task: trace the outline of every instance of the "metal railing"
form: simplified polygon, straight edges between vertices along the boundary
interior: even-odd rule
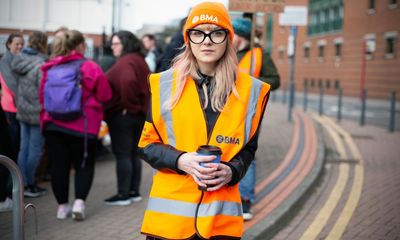
[[[38,231],[37,224],[36,210],[34,205],[30,204],[24,205],[24,197],[23,193],[24,187],[23,182],[22,175],[16,163],[6,156],[0,155],[0,165],[3,165],[10,171],[12,179],[13,186],[12,190],[13,208],[13,240],[24,240],[24,230],[25,212],[27,208],[32,207],[34,210],[35,217],[36,235]]]
[[[304,112],[311,110],[321,115],[327,115],[336,118],[338,122],[345,118],[348,119],[358,121],[361,126],[363,126],[367,123],[380,126],[388,129],[389,132],[400,131],[400,111],[398,107],[398,100],[395,92],[390,92],[389,94],[388,101],[376,99],[368,99],[368,94],[367,90],[364,90],[360,99],[352,97],[344,97],[344,90],[339,86],[335,87],[335,95],[325,95],[323,85],[320,83],[317,90],[312,95],[309,90],[309,83],[304,83],[304,92],[297,92],[297,101],[294,102],[302,102]],[[287,90],[283,88],[272,93],[271,101],[280,101],[284,104],[286,104],[288,97]]]

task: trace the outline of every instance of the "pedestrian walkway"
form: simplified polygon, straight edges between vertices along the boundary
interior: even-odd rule
[[[47,195],[43,197],[35,199],[25,198],[25,203],[32,203],[36,206],[38,223],[38,236],[35,235],[34,213],[31,209],[27,211],[25,227],[25,239],[53,240],[56,239],[94,239],[98,240],[123,239],[144,239],[140,232],[142,218],[147,202],[147,197],[144,201],[124,207],[112,207],[104,205],[103,199],[115,193],[116,186],[115,167],[115,163],[111,154],[106,154],[97,161],[94,181],[92,189],[87,200],[87,219],[82,222],[75,222],[70,219],[66,220],[56,220],[56,211],[57,205],[52,193],[49,183],[42,183],[49,191]],[[265,177],[272,173],[284,158],[290,146],[293,132],[293,123],[287,123],[286,108],[277,103],[268,106],[262,127],[257,155],[257,183],[263,181]],[[12,239],[12,213],[0,213],[0,235],[2,240]],[[151,184],[152,170],[147,164],[143,164],[143,171],[141,193],[144,196],[148,196]],[[70,199],[72,202],[73,192],[73,182],[70,183]]]
[[[254,207],[255,216],[253,220],[245,223],[245,230],[244,239],[267,239],[275,233],[275,232],[291,212],[292,207],[296,205],[310,188],[316,180],[321,170],[324,155],[319,142],[321,139],[310,117],[302,113],[294,112],[294,128],[291,146],[283,160],[275,170],[270,175],[265,177],[265,180],[258,184],[256,190],[256,203]]]
[[[398,160],[400,153],[398,145],[400,141],[400,133],[390,133],[385,129],[373,126],[360,127],[357,123],[350,121],[343,121],[339,124],[330,118],[315,116],[314,118],[326,129],[325,144],[327,152],[323,175],[319,181],[319,185],[308,196],[307,201],[303,203],[293,219],[286,224],[273,239],[279,240],[294,239],[305,239],[309,240],[318,239],[380,239],[391,240],[400,239],[400,203],[399,199],[400,195],[400,164]]]
[[[256,198],[254,219],[245,223],[245,231],[243,239],[270,239],[274,234],[276,239],[299,239],[319,212],[315,212],[308,200],[314,198],[308,196],[317,183],[322,181],[323,163],[324,150],[328,150],[328,156],[331,150],[323,147],[333,142],[323,142],[321,136],[322,128],[316,121],[311,119],[311,114],[305,114],[298,110],[294,112],[294,122],[287,122],[287,106],[277,102],[270,102],[262,126],[259,139],[259,147],[256,155],[257,163],[257,179]],[[140,233],[141,223],[152,179],[152,170],[147,164],[143,164],[143,170],[141,194],[145,197],[143,201],[124,207],[112,207],[104,205],[103,199],[114,193],[116,187],[115,164],[112,154],[105,154],[97,162],[95,176],[92,190],[87,200],[87,219],[82,222],[75,222],[70,219],[66,220],[56,220],[56,202],[51,191],[49,183],[42,184],[50,191],[46,196],[35,199],[25,199],[25,203],[32,203],[36,206],[38,222],[38,235],[35,235],[34,216],[31,209],[27,211],[25,229],[25,239],[98,239],[145,239]],[[399,205],[395,198],[399,199],[399,175],[394,175],[400,164],[393,159],[400,155],[399,148],[394,145],[399,142],[399,133],[390,135],[383,129],[371,126],[362,128],[353,122],[343,122],[343,128],[350,132],[360,150],[365,162],[365,182],[358,206],[342,236],[358,236],[360,229],[366,230],[367,226],[362,222],[373,216],[376,222],[388,223],[390,227],[384,227],[386,235],[395,235],[399,225],[398,219],[394,214],[399,209]],[[0,213],[0,235],[2,240],[12,239],[12,213]],[[303,210],[297,211],[300,206],[314,212],[307,221],[298,220],[298,215],[289,222],[296,213],[300,216]],[[374,216],[373,204],[378,204],[391,218]],[[333,180],[326,186],[324,194],[316,198],[322,201],[328,199],[329,191],[335,184]],[[295,228],[291,225],[295,221],[308,223],[307,227]],[[339,176],[338,172],[328,172],[331,179],[335,179]],[[391,201],[376,202],[383,196]],[[390,144],[386,145],[382,144],[382,140],[390,140]],[[290,232],[298,234],[294,238],[288,237]],[[390,161],[380,159],[380,152]],[[376,181],[388,186],[379,188]],[[341,159],[345,161],[352,160],[343,155]],[[347,178],[354,178],[353,169]],[[317,236],[325,234],[326,226]],[[282,229],[287,223],[291,230]],[[326,225],[331,227],[335,224],[328,221]],[[320,209],[324,204],[313,204]],[[391,148],[396,149],[397,155],[392,153]],[[345,201],[341,200],[337,205],[344,205]],[[361,208],[369,213],[360,212]],[[71,186],[70,200],[73,194]],[[348,196],[350,192],[345,192],[344,196]],[[384,174],[387,169],[388,175]]]

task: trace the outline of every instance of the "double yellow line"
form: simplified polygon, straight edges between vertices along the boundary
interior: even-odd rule
[[[348,132],[344,130],[333,121],[327,117],[314,116],[314,119],[320,123],[324,127],[336,146],[336,150],[339,156],[338,162],[348,159],[353,159],[358,161],[355,165],[354,177],[349,196],[334,226],[329,233],[326,238],[330,240],[340,239],[344,232],[358,204],[361,194],[364,175],[364,169],[362,157],[354,141]],[[341,162],[339,169],[339,174],[335,184],[324,205],[300,239],[303,240],[309,240],[316,239],[328,221],[342,196],[349,177],[350,167],[348,163]],[[346,151],[346,146],[348,147],[348,151]]]

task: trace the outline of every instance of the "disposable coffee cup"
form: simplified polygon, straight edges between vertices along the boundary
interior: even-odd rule
[[[198,155],[208,156],[213,155],[217,157],[211,161],[207,162],[202,162],[201,161],[200,166],[204,167],[204,164],[207,163],[220,163],[222,152],[222,151],[219,147],[210,145],[202,145],[198,147],[197,152]],[[207,191],[205,190],[208,188],[199,186],[199,189],[203,191]],[[211,187],[213,186],[207,185],[207,187]]]

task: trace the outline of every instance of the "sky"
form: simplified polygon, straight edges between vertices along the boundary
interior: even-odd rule
[[[190,8],[200,2],[204,2],[204,0],[133,0],[134,18],[134,26],[135,30],[141,28],[143,24],[166,24],[170,22],[175,19],[179,19],[185,17],[188,13]],[[211,0],[214,2],[219,2],[223,3],[228,8],[228,0]]]

